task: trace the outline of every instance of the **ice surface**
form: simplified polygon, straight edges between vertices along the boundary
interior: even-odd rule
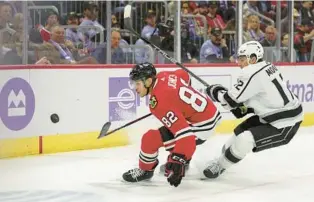
[[[173,202],[177,201],[182,202],[281,202],[313,202],[314,196],[314,128],[306,128],[301,130],[289,145],[256,154],[248,155],[246,159],[226,172],[217,180],[205,181],[199,180],[198,170],[202,170],[205,162],[214,158],[220,153],[221,146],[230,136],[225,135],[212,137],[206,144],[199,147],[186,178],[178,188],[170,187],[163,176],[157,172],[153,179],[149,182],[138,184],[128,184],[121,181],[121,176],[123,172],[136,166],[139,149],[139,145],[110,149],[63,153],[58,154],[0,160],[0,202],[103,202]],[[163,164],[167,153],[160,150],[160,160]]]

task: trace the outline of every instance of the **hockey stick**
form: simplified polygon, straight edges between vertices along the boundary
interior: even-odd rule
[[[147,114],[141,117],[130,122],[109,132],[108,131],[111,125],[111,122],[108,122],[104,124],[99,135],[97,139],[99,139],[103,137],[107,136],[117,131],[126,127],[135,123],[152,115],[150,112],[149,114]]]
[[[130,5],[126,5],[124,9],[124,26],[134,34],[142,40],[153,47],[156,50],[166,58],[187,72],[197,80],[204,85],[204,86],[209,87],[209,84],[207,83],[202,79],[196,75],[180,63],[176,60],[168,55],[167,53],[162,50],[157,46],[148,40],[144,38],[137,33],[132,27],[132,17],[131,19],[132,6]]]

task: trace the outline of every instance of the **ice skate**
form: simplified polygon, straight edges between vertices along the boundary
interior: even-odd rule
[[[152,178],[154,174],[154,170],[148,171],[143,170],[139,168],[135,168],[128,171],[123,174],[123,179],[128,182],[139,182],[144,180],[148,180]]]
[[[220,164],[218,160],[219,159],[215,160],[214,160],[210,162],[208,167],[203,171],[203,174],[208,178],[213,179],[219,177],[225,170]]]

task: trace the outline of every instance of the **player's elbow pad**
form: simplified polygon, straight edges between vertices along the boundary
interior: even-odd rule
[[[196,139],[194,135],[190,135],[192,136],[188,136],[176,141],[175,147],[174,148],[173,153],[177,153],[185,155],[186,159],[189,160],[191,159],[196,149]]]

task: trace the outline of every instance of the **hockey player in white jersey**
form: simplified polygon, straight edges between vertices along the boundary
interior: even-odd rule
[[[239,163],[249,152],[257,152],[288,144],[297,132],[304,116],[301,103],[295,95],[287,88],[286,83],[279,69],[272,64],[263,61],[264,50],[260,43],[255,41],[250,41],[241,45],[238,50],[238,63],[242,70],[242,74],[238,79],[236,85],[230,89],[228,89],[218,84],[209,86],[206,91],[213,101],[219,102],[225,108],[231,111],[237,118],[241,118],[252,112],[252,115],[234,129],[234,135],[227,141],[223,147],[221,156],[217,159],[210,162],[203,173],[207,178],[216,178],[227,169],[234,164]]]

